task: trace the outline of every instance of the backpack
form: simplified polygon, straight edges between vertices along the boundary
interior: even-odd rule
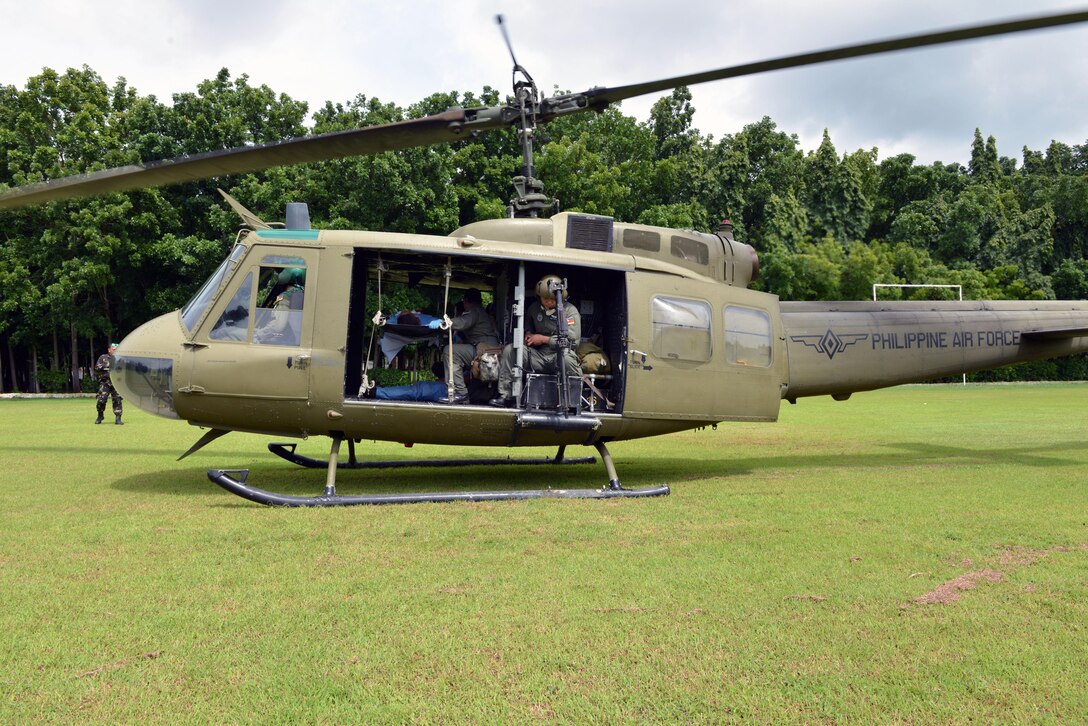
[[[611,373],[611,365],[607,354],[597,345],[589,341],[584,341],[576,347],[575,352],[579,359],[582,371],[587,374],[594,375],[606,375]]]
[[[471,363],[472,377],[477,380],[488,382],[498,381],[501,356],[504,346],[500,344],[491,344],[481,343],[476,346],[476,354]]]

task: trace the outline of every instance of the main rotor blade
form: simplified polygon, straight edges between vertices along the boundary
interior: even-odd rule
[[[1088,10],[1070,13],[1020,18],[1006,21],[875,41],[798,54],[649,82],[611,88],[596,88],[584,93],[592,108],[602,108],[606,105],[637,96],[669,90],[673,88],[791,68],[795,68],[829,62],[1014,33],[1071,25],[1088,21]]]
[[[0,193],[0,209],[10,209],[54,200],[74,198],[261,170],[276,166],[312,162],[455,141],[479,132],[515,124],[519,113],[515,106],[466,109],[454,108],[443,113],[402,122],[231,149],[118,168],[34,184]],[[706,82],[828,62],[999,35],[1056,27],[1088,21],[1088,10],[1070,13],[1026,18],[865,43],[800,54],[638,84],[609,88],[595,88],[585,92],[546,99],[541,104],[539,121],[547,121],[566,113],[602,109],[609,104],[633,97]]]
[[[411,120],[258,145],[215,151],[172,159],[122,167],[43,182],[0,193],[0,209],[10,209],[54,200],[76,198],[261,170],[273,167],[333,159],[459,140],[478,130],[484,130],[507,125],[500,119],[501,108],[464,109],[456,108],[439,114]]]

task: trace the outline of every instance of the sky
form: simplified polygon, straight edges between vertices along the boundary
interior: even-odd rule
[[[223,68],[318,108],[328,101],[345,103],[360,94],[405,106],[438,91],[510,90],[512,60],[493,17],[504,14],[517,58],[545,92],[625,85],[851,43],[1045,13],[1087,9],[1088,0],[848,0],[621,0],[550,0],[543,2],[396,0],[105,0],[1,0],[0,84],[22,87],[45,66],[59,71],[88,65],[110,84],[122,76],[140,93],[168,103],[174,93],[190,91]],[[877,147],[881,158],[908,152],[920,163],[968,161],[975,128],[996,138],[999,154],[1020,160],[1023,146],[1042,151],[1053,141],[1084,145],[1088,136],[1088,23],[1077,26],[715,82],[692,87],[695,128],[717,139],[769,115],[782,131],[797,135],[804,151],[816,149],[826,128],[839,154]],[[644,122],[657,95],[623,102],[620,110]]]

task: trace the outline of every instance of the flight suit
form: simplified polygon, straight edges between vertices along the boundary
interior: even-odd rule
[[[547,310],[537,300],[530,304],[525,318],[524,325],[526,335],[533,334],[541,334],[549,336],[550,342],[539,346],[524,346],[523,351],[522,367],[526,372],[545,373],[555,373],[557,369],[558,344],[557,340],[558,326],[558,318],[555,309]],[[565,363],[566,376],[581,376],[580,361],[574,351],[581,338],[581,318],[577,307],[567,301],[564,306],[570,349],[566,350]],[[501,398],[509,398],[511,394],[515,354],[513,345],[507,345],[503,352],[499,375],[498,391]]]
[[[452,344],[452,372],[450,368],[450,347],[446,346],[442,352],[442,360],[446,368],[446,380],[453,382],[454,396],[458,397],[469,395],[462,371],[470,365],[476,354],[476,345],[483,344],[498,345],[499,341],[495,325],[489,314],[479,305],[474,306],[452,319],[452,331],[459,333],[466,342]]]
[[[291,324],[292,317],[298,319],[297,312],[293,317],[292,313],[303,309],[305,293],[303,287],[292,284],[280,293],[275,300],[271,309],[260,328],[254,331],[254,342],[259,343],[278,345],[299,345],[301,338],[301,331],[293,328]]]

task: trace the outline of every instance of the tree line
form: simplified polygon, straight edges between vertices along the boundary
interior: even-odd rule
[[[682,86],[657,102],[644,122],[624,114],[621,108],[561,118],[538,131],[537,172],[564,209],[613,216],[619,220],[708,231],[729,217],[738,237],[759,250],[763,273],[756,286],[790,300],[869,299],[872,283],[955,284],[971,299],[1088,298],[1088,146],[1052,142],[1046,150],[1022,149],[1019,160],[999,155],[996,140],[976,129],[967,163],[920,165],[907,153],[880,160],[877,148],[839,154],[827,132],[818,148],[806,153],[795,136],[765,117],[717,139],[694,128],[691,94]],[[265,219],[279,219],[287,201],[306,201],[315,227],[446,234],[464,223],[505,216],[511,175],[522,164],[516,135],[508,129],[445,145],[275,169],[257,173],[0,212],[0,390],[74,390],[104,346],[155,315],[180,307],[226,254],[237,233],[238,221],[214,190],[222,186]],[[311,114],[306,103],[222,70],[192,91],[173,94],[170,104],[139,93],[122,78],[110,85],[87,66],[60,73],[46,68],[20,88],[0,85],[0,189],[129,164],[420,117],[454,106],[494,105],[501,101],[499,91],[436,93],[406,108],[360,94],[346,103],[327,102]],[[1083,360],[1022,367],[1016,376],[1085,377]],[[887,298],[937,296],[932,289],[891,290]]]

